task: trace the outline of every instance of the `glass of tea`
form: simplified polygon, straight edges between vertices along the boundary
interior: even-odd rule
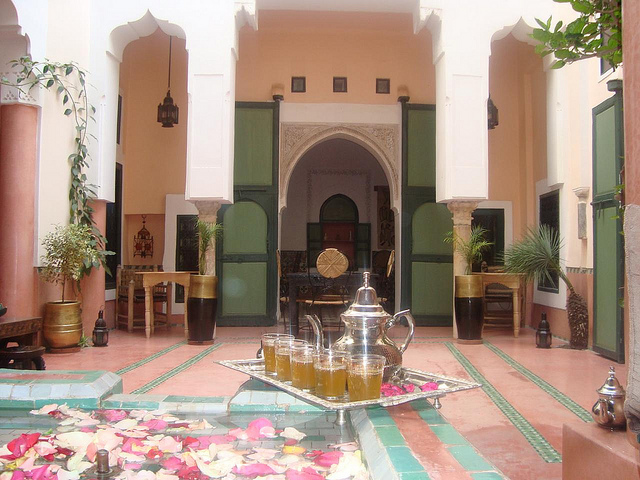
[[[274,376],[276,374],[275,355],[275,342],[279,339],[284,339],[288,338],[293,339],[293,335],[281,333],[266,333],[262,335],[262,349],[265,367],[265,374]]]
[[[385,363],[385,357],[380,355],[370,354],[356,354],[349,357],[347,363],[347,381],[350,401],[358,401],[376,399],[380,398],[381,392],[381,387]]]
[[[290,349],[290,361],[292,386],[307,391],[311,391],[315,389],[316,382],[313,358],[315,351],[315,346],[308,344],[304,345],[293,345]]]
[[[278,339],[275,343],[275,358],[276,376],[278,380],[288,383],[291,383],[291,373],[290,354],[292,346],[304,345],[308,345],[308,341],[291,338],[284,338],[282,339]]]
[[[316,380],[316,395],[329,400],[340,400],[344,399],[346,392],[347,360],[348,357],[346,353],[329,350],[323,350],[314,354],[314,364]]]

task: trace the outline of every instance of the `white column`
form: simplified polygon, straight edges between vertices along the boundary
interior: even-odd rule
[[[568,114],[567,74],[566,69],[548,69],[547,74],[547,186],[551,187],[564,183],[564,167],[569,157],[569,144],[566,139],[570,137]]]
[[[487,41],[487,49],[475,48],[470,44],[466,44],[467,50],[446,49],[438,56],[436,62],[436,152],[437,158],[436,171],[437,175],[436,192],[437,201],[473,199],[486,199],[488,195],[488,144],[487,123],[488,69],[489,50]]]

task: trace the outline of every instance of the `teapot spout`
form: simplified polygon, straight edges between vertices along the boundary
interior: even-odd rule
[[[602,398],[597,400],[592,410],[592,415],[594,419],[598,424],[606,426],[612,423],[615,419],[615,414],[609,409],[609,403],[606,399],[602,399]]]
[[[322,325],[319,319],[316,315],[305,315],[305,317],[311,325],[314,332],[316,345],[316,349],[319,351],[323,349],[324,343]]]

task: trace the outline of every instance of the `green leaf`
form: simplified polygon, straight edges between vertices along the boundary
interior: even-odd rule
[[[67,76],[73,72],[73,68],[72,66],[68,66],[65,70],[65,75]]]
[[[64,115],[67,116],[71,115],[72,111],[71,109],[67,109],[64,111]]]
[[[566,65],[566,62],[562,60],[558,60],[550,67],[553,69],[557,69],[561,68]]]
[[[554,32],[559,32],[563,24],[563,22],[562,21],[558,21],[554,29]]]
[[[65,94],[63,98],[63,104],[66,104],[68,102],[69,98],[67,94]]]
[[[54,81],[53,79],[49,79],[46,84],[46,88],[49,88],[54,85]]]

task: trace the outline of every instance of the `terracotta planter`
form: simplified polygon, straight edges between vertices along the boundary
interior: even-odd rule
[[[45,315],[43,323],[43,336],[46,344],[52,353],[62,353],[80,350],[79,344],[83,331],[80,302],[74,301],[66,301],[64,302],[48,302],[45,306]]]
[[[198,345],[212,344],[214,340],[217,303],[217,289],[218,277],[210,275],[192,275],[190,279],[190,289],[187,307],[188,311],[189,344]]]
[[[458,343],[477,344],[482,343],[483,315],[483,290],[482,277],[478,275],[461,275],[455,277],[455,313],[458,338]]]

